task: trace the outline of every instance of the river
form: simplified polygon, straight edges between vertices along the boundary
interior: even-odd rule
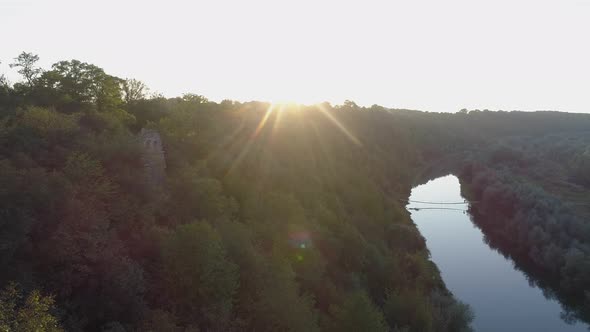
[[[589,331],[584,323],[568,324],[560,318],[561,306],[557,301],[545,297],[540,289],[531,285],[522,271],[515,269],[513,261],[504,257],[485,243],[482,231],[474,225],[468,213],[463,211],[467,209],[467,204],[440,205],[411,202],[407,208],[445,208],[443,209],[422,209],[418,211],[410,210],[412,219],[425,239],[433,261],[439,267],[443,279],[448,289],[461,301],[470,305],[475,315],[472,325],[477,332],[497,331],[508,332],[546,331],[551,332]],[[415,187],[412,191],[410,201],[440,202],[463,202],[460,192],[460,182],[453,174],[430,181],[426,184]]]

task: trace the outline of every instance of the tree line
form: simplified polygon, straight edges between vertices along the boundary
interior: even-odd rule
[[[427,167],[444,164],[449,170],[464,167],[462,178],[486,204],[501,204],[498,228],[517,234],[518,250],[534,253],[536,263],[562,271],[556,275],[575,289],[584,273],[577,250],[585,257],[585,223],[555,200],[543,193],[530,194],[530,187],[513,188],[516,176],[528,170],[538,170],[537,184],[545,171],[532,153],[521,159],[516,151],[494,148],[492,142],[517,136],[542,138],[566,132],[576,136],[590,126],[590,116],[551,112],[495,112],[474,110],[450,114],[359,106],[350,100],[340,105],[274,105],[262,102],[212,101],[196,93],[170,98],[151,93],[141,81],[117,78],[94,65],[75,60],[60,61],[47,70],[37,67],[38,56],[24,52],[11,62],[22,76],[21,82],[0,84],[0,258],[4,268],[0,274],[5,296],[0,296],[0,325],[18,330],[25,320],[40,330],[137,331],[470,331],[471,311],[448,292],[422,238],[401,203]],[[167,164],[165,185],[154,188],[145,177],[142,158],[144,149],[136,134],[143,128],[155,129],[162,136]],[[585,186],[585,161],[581,148],[572,148],[567,168],[559,168],[572,184]]]
[[[117,78],[96,66],[76,60],[60,61],[47,70],[37,67],[38,56],[23,52],[12,63],[24,79],[14,84],[3,83],[0,93],[0,259],[4,268],[0,277],[6,295],[0,299],[0,325],[16,330],[161,331],[319,331],[468,331],[471,312],[447,291],[434,264],[429,259],[425,244],[402,206],[391,195],[409,189],[414,166],[422,162],[420,155],[409,142],[409,130],[390,119],[388,110],[375,110],[368,119],[356,104],[280,107],[260,102],[210,101],[195,93],[176,98],[148,95],[142,82]],[[167,165],[167,181],[163,187],[150,186],[143,171],[142,147],[136,136],[141,128],[157,129],[164,143]]]

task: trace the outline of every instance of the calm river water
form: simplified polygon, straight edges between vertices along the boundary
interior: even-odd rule
[[[468,214],[461,212],[467,208],[466,204],[439,205],[420,203],[410,203],[409,207],[425,208],[439,207],[453,210],[432,209],[410,210],[414,222],[425,239],[432,259],[440,269],[443,279],[448,287],[458,299],[470,305],[475,314],[473,326],[477,332],[500,331],[514,332],[540,331],[555,332],[588,331],[587,326],[581,323],[569,325],[560,318],[561,306],[556,300],[550,300],[544,297],[541,290],[530,285],[523,272],[515,269],[512,261],[506,258],[486,244],[481,230],[473,224]],[[416,201],[441,202],[463,202],[460,192],[460,183],[455,176],[450,175],[430,181],[426,184],[415,187],[409,200]]]

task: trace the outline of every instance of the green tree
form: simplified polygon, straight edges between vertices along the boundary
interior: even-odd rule
[[[41,68],[36,66],[36,64],[39,60],[39,56],[35,54],[27,52],[23,52],[14,58],[15,62],[8,65],[12,68],[17,68],[17,72],[22,75],[25,80],[28,87],[31,88],[34,86],[36,80],[43,71]]]
[[[53,110],[39,107],[30,107],[20,114],[19,125],[25,127],[32,129],[53,143],[55,143],[54,139],[70,134],[71,134],[79,128],[75,117],[58,113]]]
[[[207,98],[201,95],[196,94],[192,93],[185,93],[187,94],[183,94],[182,99],[185,101],[197,104],[201,104],[208,103],[209,101]]]
[[[2,89],[6,89],[8,85],[7,79],[3,73],[1,73],[0,76],[0,88]],[[0,63],[1,65],[1,61]]]
[[[365,331],[384,332],[388,331],[388,327],[385,321],[382,313],[379,309],[369,298],[363,291],[358,291],[346,296],[341,304],[332,306],[330,311],[332,318],[328,329],[329,331],[348,332]]]
[[[44,296],[37,290],[34,290],[25,297],[15,284],[11,283],[0,292],[0,331],[7,331],[38,332],[59,332],[63,331],[59,322],[52,312],[56,310],[53,298]]]
[[[126,79],[122,81],[122,89],[124,100],[126,104],[130,104],[138,101],[145,98],[149,90],[146,85],[142,82],[138,80],[134,79]]]
[[[300,294],[300,290],[295,278],[295,274],[287,260],[283,258],[278,252],[274,252],[270,256],[260,261],[254,270],[256,279],[252,287],[254,291],[251,297],[247,299],[242,299],[247,315],[249,330],[267,332],[275,331],[308,332],[319,331],[317,312],[314,307],[314,298],[309,294]]]
[[[233,298],[238,286],[238,269],[236,265],[227,259],[225,249],[218,233],[207,222],[196,222],[179,226],[162,244],[162,257],[165,270],[165,276],[177,307],[177,311],[185,323],[191,323],[196,314],[199,322],[203,327],[220,328],[227,327],[230,321],[234,302]]]
[[[170,215],[175,216],[183,222],[187,222],[196,219],[206,219],[213,222],[224,216],[230,217],[236,211],[235,202],[224,195],[222,183],[216,179],[205,177],[200,177],[197,169],[192,167],[187,167],[176,172],[169,182],[171,199],[170,206],[171,211]]]
[[[427,300],[423,295],[415,291],[405,289],[399,293],[389,293],[384,305],[384,310],[387,320],[390,326],[405,327],[409,327],[411,332],[427,332],[432,331],[433,325],[429,302]]]
[[[67,111],[71,112],[75,110],[79,110],[85,105],[92,105],[99,111],[105,111],[117,109],[122,103],[121,79],[110,75],[106,74],[103,69],[91,64],[86,63],[75,60],[69,61],[61,61],[53,65],[51,70],[44,73],[40,78],[40,82],[43,88],[50,91],[52,102],[58,104]]]

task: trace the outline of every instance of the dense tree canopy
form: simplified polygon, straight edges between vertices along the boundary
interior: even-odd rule
[[[37,69],[35,54],[22,53],[16,61],[24,81],[0,88],[0,262],[5,268],[0,273],[0,286],[15,282],[28,291],[15,302],[1,302],[0,323],[14,328],[24,314],[32,324],[46,324],[38,330],[144,331],[468,331],[472,313],[447,291],[421,237],[402,205],[412,186],[429,166],[457,159],[465,168],[464,179],[473,183],[474,196],[499,204],[511,217],[540,199],[500,184],[506,182],[493,167],[479,168],[477,161],[516,169],[532,161],[503,146],[485,156],[476,153],[491,140],[517,135],[542,136],[558,132],[580,132],[590,126],[590,117],[565,114],[475,111],[446,114],[387,109],[376,105],[366,109],[348,100],[342,105],[272,105],[260,102],[210,101],[201,95],[189,94],[177,98],[147,97],[145,84],[132,79],[122,80],[96,66],[75,60],[57,62],[48,70]],[[585,262],[588,257],[586,224],[551,202],[531,208],[549,218],[528,217],[526,232],[517,231],[523,250],[534,250],[536,263],[560,271],[565,287],[588,286]],[[141,128],[151,128],[160,134],[165,149],[166,181],[162,186],[149,185],[144,167],[147,149],[137,136]],[[571,149],[565,173],[582,186],[587,186],[587,145],[585,150]],[[522,229],[516,221],[505,229]],[[550,221],[566,217],[561,225]],[[12,285],[5,292],[16,292]]]

